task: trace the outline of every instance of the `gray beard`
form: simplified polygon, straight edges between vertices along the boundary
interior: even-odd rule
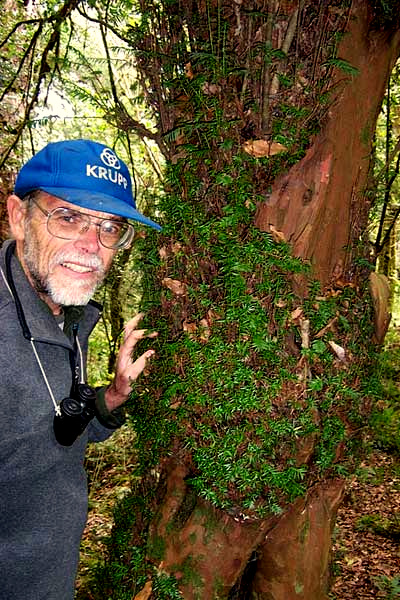
[[[93,296],[97,288],[102,282],[106,274],[101,260],[96,256],[85,258],[85,263],[98,268],[98,280],[88,289],[86,284],[81,290],[78,282],[73,286],[64,286],[58,282],[54,281],[51,274],[45,275],[40,273],[37,266],[37,258],[40,252],[39,244],[28,223],[25,228],[25,238],[23,256],[26,266],[30,274],[34,288],[38,294],[43,294],[49,297],[53,303],[63,306],[79,306],[86,305]],[[47,265],[50,273],[52,265],[59,264],[64,253],[61,251],[55,255],[52,264]],[[64,258],[71,258],[71,252],[70,254]]]

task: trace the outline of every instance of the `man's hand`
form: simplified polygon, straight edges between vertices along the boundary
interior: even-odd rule
[[[132,359],[132,352],[137,342],[142,339],[148,337],[155,337],[158,335],[156,331],[148,334],[146,329],[135,329],[144,315],[140,313],[127,322],[124,328],[124,337],[118,355],[116,363],[114,380],[110,386],[105,390],[105,402],[109,412],[122,405],[128,398],[131,391],[131,384],[141,373],[144,369],[149,358],[155,354],[153,349],[148,350],[134,361]]]

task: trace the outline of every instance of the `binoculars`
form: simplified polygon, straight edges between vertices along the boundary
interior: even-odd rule
[[[95,407],[96,391],[90,386],[84,383],[80,383],[75,386],[74,397],[67,397],[62,400],[60,404],[60,408],[61,414],[55,415],[53,424],[55,436],[59,444],[66,446],[71,446],[80,434],[81,435],[91,420],[95,415],[96,411]]]

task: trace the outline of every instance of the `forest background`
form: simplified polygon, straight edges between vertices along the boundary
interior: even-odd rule
[[[244,598],[294,599],[398,597],[400,585],[395,553],[399,512],[381,500],[398,489],[399,424],[396,329],[398,272],[399,70],[400,35],[397,3],[377,2],[137,2],[22,2],[3,0],[1,17],[0,160],[2,237],[6,236],[4,201],[20,165],[49,140],[90,136],[112,146],[131,165],[140,209],[164,223],[162,236],[139,230],[132,251],[121,253],[108,280],[98,294],[106,310],[91,346],[91,382],[102,383],[110,377],[124,319],[140,309],[160,332],[156,362],[132,396],[129,423],[111,444],[89,451],[88,465],[93,507],[83,548],[83,562],[78,598]],[[385,507],[352,519],[362,536],[388,540],[394,551],[372,557],[379,567],[376,575],[365,573],[365,562],[335,540],[336,561],[332,559],[332,533],[338,509],[355,514],[372,486]],[[113,522],[112,536],[99,544],[93,532],[108,533]],[[353,569],[357,587],[356,595],[346,576]],[[389,313],[394,314],[388,335]]]

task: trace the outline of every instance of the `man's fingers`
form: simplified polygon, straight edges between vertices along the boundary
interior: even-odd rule
[[[133,381],[137,379],[137,378],[142,372],[146,366],[147,362],[155,353],[153,349],[147,351],[132,363],[128,376],[129,381]]]
[[[122,347],[132,350],[136,344],[140,341],[148,338],[151,339],[158,337],[158,332],[151,331],[149,332],[145,329],[140,330],[134,329],[125,336]]]
[[[133,330],[135,330],[138,325],[142,319],[144,315],[144,313],[139,313],[125,323],[124,330],[125,336],[129,335]]]
[[[150,333],[148,329],[136,329],[140,321],[144,315],[143,313],[140,313],[128,321],[125,325],[124,330],[124,342],[128,340],[129,337],[132,340],[138,340],[147,337],[153,338],[157,336],[159,332],[150,331]]]

